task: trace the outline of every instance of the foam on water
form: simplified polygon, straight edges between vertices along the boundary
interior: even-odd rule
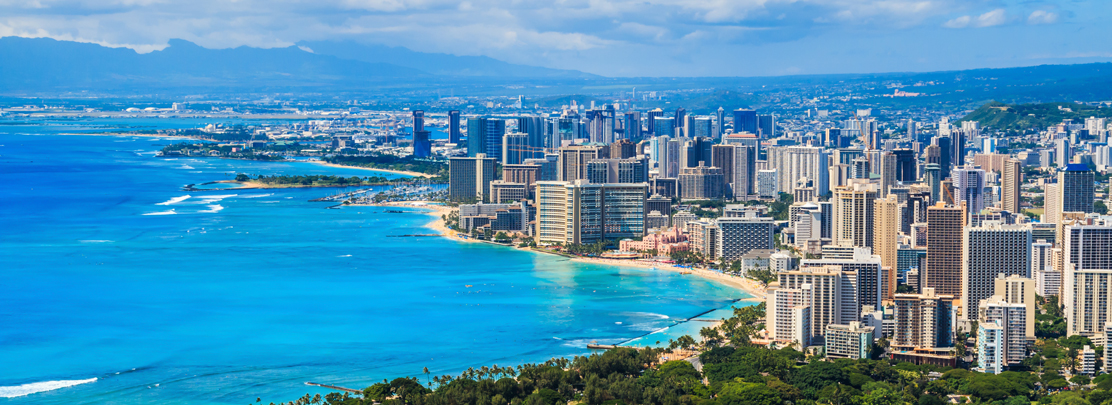
[[[170,215],[174,215],[178,213],[173,209],[171,209],[167,211],[163,211],[147,213],[142,214],[142,215],[147,216],[151,216]]]
[[[82,380],[66,380],[48,381],[32,383],[15,386],[0,386],[0,398],[14,398],[73,386],[83,384],[95,382],[98,378],[93,378]]]
[[[185,195],[183,196],[175,197],[161,203],[156,204],[159,205],[170,205],[178,203],[186,200],[192,197],[189,195]]]
[[[224,207],[220,205],[208,205],[208,210],[197,211],[200,213],[216,213],[224,209]]]

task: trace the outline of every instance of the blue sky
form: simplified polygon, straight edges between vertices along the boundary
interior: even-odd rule
[[[425,0],[0,0],[0,36],[46,37],[128,47],[144,53],[164,48],[169,39],[182,38],[210,48],[290,46],[300,41],[347,40],[406,47],[418,51],[487,56],[514,63],[581,70],[607,76],[733,76],[947,70],[1112,60],[1112,1],[1102,0],[887,0],[571,0],[453,1]]]

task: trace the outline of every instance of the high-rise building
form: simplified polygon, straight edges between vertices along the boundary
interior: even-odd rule
[[[940,178],[945,179],[950,177],[950,173],[953,163],[951,158],[953,153],[953,149],[951,143],[951,138],[948,136],[937,136],[932,139],[932,146],[937,146],[937,156],[931,156],[929,153],[932,151],[928,147],[928,163],[935,163],[939,164],[941,172]],[[934,157],[937,161],[932,160],[931,157]]]
[[[757,173],[756,164],[757,159],[756,148],[744,145],[734,145],[734,150],[732,182],[730,189],[735,200],[747,200],[754,194],[756,186],[756,177]]]
[[[587,162],[597,159],[604,159],[609,157],[609,148],[605,146],[593,145],[574,145],[559,148],[557,168],[558,170],[557,177],[559,181],[572,181],[587,178]]]
[[[675,136],[671,131],[664,133],[656,133],[656,127],[655,120],[663,116],[663,112],[660,108],[656,108],[656,109],[646,112],[646,127],[649,134],[656,136]]]
[[[460,111],[456,110],[452,110],[448,112],[449,121],[448,126],[448,134],[449,136],[448,143],[459,145],[462,139],[460,128]]]
[[[481,153],[474,157],[453,157],[449,159],[449,200],[456,202],[489,202],[489,183],[495,179],[495,159],[486,157],[486,155]]]
[[[649,181],[648,174],[648,160],[642,156],[637,158],[619,159],[612,158],[608,159],[596,159],[587,161],[587,169],[586,178],[592,183],[646,183]]]
[[[1061,201],[1060,212],[1080,212],[1089,213],[1094,212],[1094,173],[1084,164],[1067,164],[1064,169],[1058,173],[1058,182]]]
[[[1007,159],[1004,163],[1003,174],[1001,182],[1002,196],[1002,209],[1011,213],[1016,214],[1021,213],[1021,201],[1022,169],[1023,165],[1018,159]]]
[[[721,139],[725,131],[724,127],[725,123],[724,119],[725,117],[725,110],[721,107],[719,107],[716,112],[715,132],[714,139]]]
[[[899,238],[899,229],[901,224],[898,198],[891,193],[887,197],[873,201],[873,252],[881,257],[882,273],[886,274],[887,283],[882,286],[882,296],[886,299],[892,299],[897,285],[898,251],[897,246]]]
[[[1009,276],[1005,276],[1001,274],[994,281],[994,297],[999,297],[1004,301],[1013,304],[1019,304],[1025,306],[1027,314],[1035,314],[1037,307],[1036,297],[1037,291],[1035,280],[1014,275]],[[1035,339],[1035,320],[1033,315],[1025,320],[1022,332],[1026,339],[1033,342]]]
[[[538,244],[558,243],[567,244],[589,244],[611,239],[636,238],[644,236],[644,204],[648,185],[644,183],[636,184],[592,184],[584,180],[568,182],[537,182],[537,219],[536,240]]]
[[[977,328],[977,344],[975,350],[977,362],[976,371],[992,374],[999,374],[1003,372],[1006,362],[1005,356],[1006,350],[1006,346],[1005,327],[997,320],[989,321],[985,320],[978,323]],[[1008,319],[1008,313],[1006,307],[997,318]]]
[[[940,166],[937,164],[929,163],[924,166],[924,177],[926,182],[930,188],[930,201],[933,203],[942,201],[942,196],[941,183],[942,179]]]
[[[469,117],[467,121],[468,129],[468,156],[474,157],[481,153],[497,161],[501,161],[503,135],[505,134],[505,122],[500,119],[485,117]]]
[[[674,118],[666,118],[657,116],[652,122],[654,126],[653,130],[656,136],[667,136],[672,137],[676,136],[676,122]]]
[[[528,134],[528,139],[527,144],[536,157],[540,157],[543,153],[548,137],[546,133],[547,126],[544,117],[527,116],[517,117],[517,132]]]
[[[693,121],[692,126],[690,129],[691,137],[699,138],[716,139],[714,136],[712,123],[710,117],[695,117]]]
[[[1068,138],[1063,138],[1055,140],[1055,153],[1056,163],[1059,168],[1064,168],[1071,162],[1072,156],[1072,147]]]
[[[952,296],[961,300],[962,262],[962,230],[965,223],[966,217],[963,207],[939,203],[927,209],[927,266],[923,275],[925,286],[935,289],[939,294]]]
[[[608,145],[610,149],[609,154],[609,158],[622,159],[634,158],[640,155],[638,144],[634,143],[627,139],[622,139]]]
[[[810,296],[811,320],[810,325],[813,333],[825,333],[826,326],[832,324],[847,324],[858,320],[861,306],[858,299],[856,274],[852,272],[844,272],[839,266],[801,266],[799,269],[777,273],[778,281],[778,288],[789,289],[804,289],[810,286],[811,292]]]
[[[834,235],[832,239],[832,243],[839,246],[872,247],[874,235],[874,218],[873,201],[877,199],[876,185],[870,184],[855,183],[850,186],[833,190],[834,210],[833,227]]]
[[[697,167],[687,167],[682,169],[679,178],[681,184],[680,188],[681,198],[684,200],[696,200],[719,199],[723,197],[723,173],[721,169],[713,166],[705,166],[701,160]]]
[[[894,153],[888,152],[880,153],[879,162],[880,186],[878,195],[882,196],[886,196],[891,188],[899,185],[898,168],[898,162],[897,157]]]
[[[749,252],[759,249],[773,249],[776,225],[772,218],[752,216],[748,217],[720,217],[715,220],[718,229],[717,254],[716,258],[724,258],[731,262],[740,259]]]
[[[529,145],[529,135],[525,133],[508,133],[503,136],[501,153],[502,157],[502,165],[514,165],[523,163],[525,159],[538,158],[539,149],[535,153]]]
[[[774,138],[776,136],[775,129],[776,129],[775,116],[770,114],[770,115],[757,115],[758,124],[757,133],[761,138],[766,139]]]
[[[772,169],[770,170],[758,170],[756,178],[757,196],[761,198],[778,198],[779,189],[778,186],[779,182],[778,169]]]
[[[866,326],[856,320],[846,325],[831,324],[826,326],[825,337],[825,349],[826,357],[836,359],[842,358],[847,359],[869,359],[870,353],[876,331],[873,326]]]
[[[1062,204],[1061,185],[1057,183],[1052,184],[1044,184],[1044,211],[1042,219],[1043,223],[1054,225],[1059,224],[1062,213]]]
[[[758,120],[756,111],[751,109],[737,109],[733,111],[733,122],[734,132],[740,133],[741,132],[747,132],[755,134],[758,134]]]
[[[961,269],[961,298],[964,305],[962,319],[975,320],[978,315],[978,304],[992,296],[995,291],[995,279],[1000,275],[1009,276],[1013,275],[1031,279],[1030,258],[1031,232],[1029,227],[1020,225],[1004,225],[994,221],[988,221],[980,227],[966,227],[963,231]],[[928,265],[932,261],[928,256]],[[1034,291],[1033,284],[1030,291]]]
[[[933,288],[927,287],[919,294],[895,294],[894,301],[895,305],[894,316],[896,323],[893,336],[890,342],[893,348],[903,350],[919,348],[926,348],[949,347],[953,345],[954,323],[954,296],[945,294],[937,294]]]
[[[953,170],[954,176],[954,187],[956,191],[955,202],[964,201],[966,205],[966,209],[969,214],[973,214],[980,213],[985,207],[984,198],[985,178],[985,174],[984,170],[964,167],[960,167]]]
[[[917,162],[915,152],[910,149],[894,149],[891,153],[895,155],[896,161],[896,180],[908,184],[914,182],[918,179],[917,170]]]
[[[642,129],[640,112],[634,111],[624,113],[624,133],[626,139],[635,140],[640,140],[642,137]]]
[[[721,169],[723,173],[724,194],[728,199],[732,199],[734,195],[733,189],[735,184],[734,177],[736,174],[734,164],[737,146],[733,145],[712,145],[711,158],[710,165]]]
[[[881,286],[885,281],[881,272],[881,260],[879,256],[871,253],[870,248],[851,248],[846,255],[838,256],[827,253],[826,249],[823,250],[823,257],[819,259],[805,259],[800,262],[800,267],[835,267],[853,276],[853,285],[857,295],[856,299],[859,305],[870,305],[876,307],[880,306],[883,298],[881,294]],[[859,307],[854,310],[859,314]]]
[[[1080,335],[1096,339],[1103,334],[1105,323],[1112,321],[1109,297],[1112,297],[1112,248],[1112,223],[1103,225],[1072,225],[1065,227],[1062,239],[1063,245],[1063,268],[1061,304],[1064,305],[1068,336]]]
[[[813,301],[813,286],[809,284],[802,285],[797,288],[780,288],[778,283],[774,282],[770,284],[766,292],[766,322],[770,337],[775,341],[783,343],[798,343],[805,347],[809,345],[812,334],[811,323],[814,318],[811,305]]]
[[[791,190],[794,186],[796,181],[801,178],[806,178],[813,181],[816,193],[821,196],[825,196],[830,192],[829,185],[829,159],[827,153],[820,147],[794,146],[775,146],[768,148],[768,168],[778,170],[778,190]]]
[[[424,110],[414,110],[412,113],[412,119],[413,123],[412,128],[413,132],[422,131],[424,130],[423,120],[424,114]]]
[[[683,137],[693,137],[689,132],[689,128],[687,128],[687,116],[686,111],[683,107],[679,107],[675,110],[674,117],[674,125],[678,128],[677,135]]]

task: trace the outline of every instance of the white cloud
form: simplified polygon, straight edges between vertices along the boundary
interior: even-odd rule
[[[988,27],[1000,25],[1007,21],[1006,11],[1000,8],[982,14],[974,18],[968,15],[965,15],[951,19],[942,25],[947,28],[963,28],[971,26],[978,27]]]
[[[971,17],[967,15],[965,16],[961,16],[950,20],[943,24],[944,27],[949,28],[963,28],[969,25]]]
[[[1003,24],[1006,20],[1006,14],[1004,9],[1000,8],[985,13],[979,16],[976,21],[976,27],[989,27]]]
[[[1027,20],[1029,24],[1050,24],[1054,23],[1058,21],[1058,14],[1042,10],[1036,10],[1030,14]]]

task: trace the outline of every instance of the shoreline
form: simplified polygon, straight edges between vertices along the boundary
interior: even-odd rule
[[[649,262],[638,260],[627,260],[575,257],[569,257],[531,248],[521,248],[514,246],[506,246],[514,249],[549,255],[560,256],[579,263],[613,266],[618,266],[686,273],[739,290],[750,297],[740,298],[740,301],[763,301],[766,291],[757,281],[704,269],[676,267],[665,263]],[[425,213],[436,218],[423,226],[436,231],[441,235],[458,242],[471,243],[487,243],[469,238],[465,239],[456,237],[457,232],[447,228],[441,216],[446,215],[455,209],[442,205],[432,205],[427,201],[412,201],[410,202],[393,202],[369,205],[365,206],[385,206],[419,208],[426,209]]]
[[[191,188],[182,188],[186,191],[206,191],[229,190],[266,189],[312,188],[332,188],[365,187],[389,186],[389,183],[374,184],[344,185],[313,185],[291,184],[272,184],[255,181],[247,181],[243,182],[234,180],[219,180],[215,181],[197,184],[197,186],[202,186],[212,184],[237,184],[237,187],[204,189],[195,187]]]
[[[428,174],[416,172],[374,168],[359,166],[340,165],[317,160],[310,160],[305,162],[336,168],[354,169],[374,171],[417,177],[431,178],[436,176]]]

